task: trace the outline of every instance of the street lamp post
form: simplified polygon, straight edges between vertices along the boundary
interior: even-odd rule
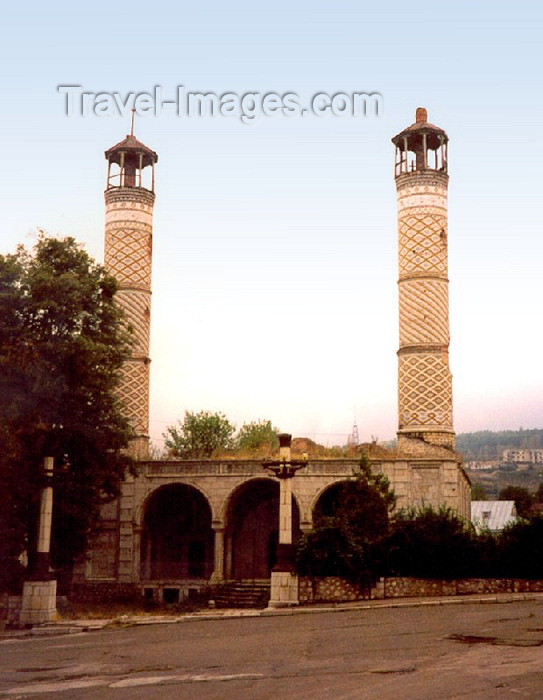
[[[57,583],[51,573],[50,566],[50,546],[53,502],[53,457],[45,457],[43,467],[44,484],[41,492],[39,524],[36,563],[29,580],[24,582],[20,622],[27,625],[40,624],[52,621],[56,614],[56,593]]]
[[[292,435],[284,433],[279,435],[280,448],[278,461],[267,460],[261,465],[279,479],[280,489],[279,516],[279,533],[277,553],[277,561],[271,573],[271,592],[269,606],[275,608],[295,605],[299,604],[298,591],[298,580],[295,570],[295,562],[292,532],[292,480],[298,470],[307,466],[307,456],[302,460],[291,460],[291,449]]]

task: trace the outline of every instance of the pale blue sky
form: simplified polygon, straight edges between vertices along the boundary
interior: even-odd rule
[[[456,430],[542,427],[543,383],[541,368],[542,228],[540,215],[543,94],[541,88],[543,13],[533,2],[369,3],[333,2],[277,2],[263,8],[253,3],[115,3],[19,2],[15,9],[2,9],[1,114],[3,137],[1,248],[6,253],[38,227],[82,240],[93,256],[102,259],[105,172],[104,150],[123,138],[130,128],[126,118],[65,116],[57,85],[76,83],[93,92],[151,91],[157,83],[169,97],[180,83],[193,92],[296,92],[305,103],[316,92],[381,92],[385,109],[381,118],[264,118],[248,126],[235,119],[181,119],[170,113],[137,119],[136,136],[158,152],[154,240],[151,431],[154,440],[186,410],[223,410],[235,423],[269,417],[279,428],[327,442],[342,441],[351,428],[355,409],[361,437],[391,438],[395,434],[397,325],[396,214],[391,137],[413,121],[416,106],[426,106],[430,121],[446,130],[450,139],[449,223],[451,298],[451,356]]]

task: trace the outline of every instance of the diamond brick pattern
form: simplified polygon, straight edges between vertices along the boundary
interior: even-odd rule
[[[118,302],[122,307],[125,313],[126,322],[132,326],[133,332],[133,340],[134,344],[132,350],[133,356],[142,356],[147,357],[149,353],[150,319],[150,294],[144,291],[130,290],[125,290],[121,289],[117,294],[117,298]]]
[[[446,281],[441,279],[423,279],[402,280],[399,287],[400,323],[400,346],[424,344],[448,345],[449,340],[448,286]]]
[[[442,277],[447,277],[447,218],[441,213],[426,206],[426,211],[420,211],[416,213],[411,209],[405,212],[399,219],[399,262],[400,278],[414,273],[423,274],[436,274]]]
[[[424,177],[415,175],[398,188],[398,246],[400,351],[398,361],[398,386],[399,430],[408,435],[425,436],[427,442],[454,445],[452,414],[452,379],[448,363],[449,329],[446,184],[425,184]]]
[[[133,224],[129,229],[110,225],[106,227],[106,252],[105,262],[108,269],[121,285],[130,285],[144,287],[150,287],[151,281],[152,240],[150,227],[145,224]],[[122,222],[124,226],[128,222]]]
[[[152,232],[152,212],[154,199],[138,189],[106,190],[105,264],[108,270],[118,281],[117,303],[124,309],[127,323],[132,326],[134,343],[131,356],[122,367],[119,395],[130,419],[135,436],[147,436],[149,432],[149,346],[151,302]]]
[[[121,373],[121,383],[120,388],[121,398],[131,422],[132,427],[136,435],[148,435],[149,399],[149,364],[141,360],[130,359],[124,364]]]
[[[452,429],[452,382],[447,359],[441,354],[420,354],[416,353],[411,355],[403,355],[399,357],[399,385],[400,429],[412,428],[418,430],[422,428],[439,427],[446,429]]]

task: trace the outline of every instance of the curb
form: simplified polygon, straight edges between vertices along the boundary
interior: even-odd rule
[[[123,616],[113,619],[60,621],[50,623],[27,630],[14,630],[10,632],[0,633],[0,640],[36,638],[42,636],[56,636],[90,632],[110,628],[172,624],[200,621],[211,621],[247,618],[303,615],[384,609],[400,609],[454,605],[487,604],[507,604],[517,602],[543,601],[543,593],[508,593],[477,596],[442,597],[417,599],[386,599],[364,602],[340,603],[319,607],[307,606],[283,608],[250,609],[246,610],[227,609],[222,613],[213,612],[191,613],[173,616],[137,617]]]

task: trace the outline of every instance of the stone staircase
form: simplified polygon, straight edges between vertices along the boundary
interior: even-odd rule
[[[229,581],[215,587],[212,593],[213,599],[217,608],[263,608],[267,607],[270,596],[270,580],[247,581],[242,580],[240,581]]]

